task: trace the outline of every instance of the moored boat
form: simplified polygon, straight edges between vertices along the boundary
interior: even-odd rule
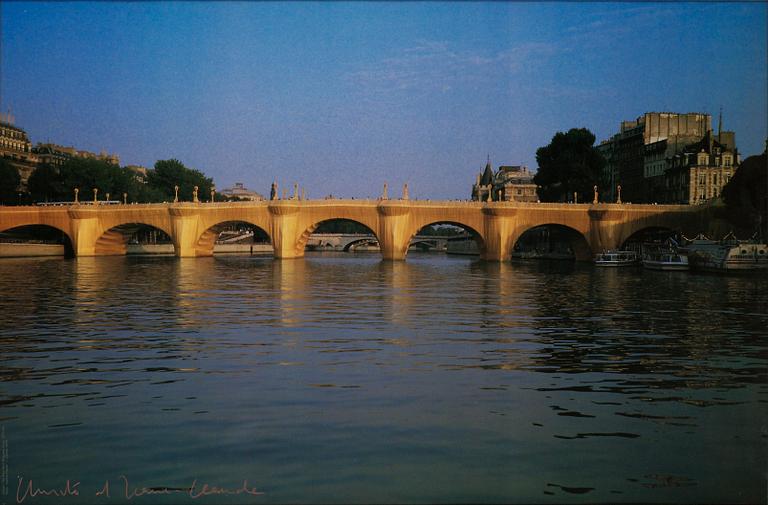
[[[668,271],[676,271],[689,270],[689,264],[687,252],[683,249],[679,249],[672,240],[669,245],[661,247],[644,247],[642,263],[644,268]]]
[[[730,234],[719,241],[711,240],[702,235],[689,242],[686,247],[691,259],[691,263],[694,269],[713,271],[743,271],[768,270],[768,244],[754,240],[742,241]]]
[[[596,255],[594,261],[596,266],[605,267],[616,267],[633,266],[637,265],[639,259],[637,254],[635,251],[613,250],[605,251]]]

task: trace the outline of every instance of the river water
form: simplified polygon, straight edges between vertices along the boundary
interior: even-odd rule
[[[626,502],[765,502],[768,437],[768,278],[595,268],[590,265],[547,263],[487,263],[464,257],[410,253],[407,262],[383,262],[374,254],[320,254],[286,262],[250,256],[179,259],[171,257],[115,257],[66,259],[5,259],[0,262],[0,424],[3,433],[3,503],[533,502],[537,503]]]

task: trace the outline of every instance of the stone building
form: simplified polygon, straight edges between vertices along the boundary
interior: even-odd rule
[[[73,147],[60,145],[51,143],[38,143],[33,150],[38,153],[38,156],[42,156],[53,165],[61,165],[68,159],[75,157],[89,159],[94,159],[116,165],[120,165],[120,160],[118,154],[109,154],[104,151],[96,153],[85,150],[79,150]]]
[[[667,160],[666,172],[656,178],[658,181],[656,193],[662,203],[700,204],[710,199],[719,197],[724,186],[730,181],[738,167],[740,159],[735,144],[735,137],[732,132],[722,132],[716,136],[710,131],[700,141],[687,146]]]
[[[472,188],[471,199],[475,201],[485,201],[489,200],[489,195],[492,194],[494,173],[489,159],[482,173],[478,173],[475,183]]]
[[[245,187],[243,183],[237,181],[234,186],[230,188],[226,188],[221,191],[222,195],[229,199],[248,200],[253,201],[264,200],[264,196],[256,192],[250,190]]]
[[[41,144],[39,143],[31,150],[37,155],[39,165],[45,164],[57,167],[61,166],[72,157],[69,153],[63,151],[56,148],[55,144]]]
[[[14,125],[14,117],[9,113],[7,114],[0,114],[0,157],[4,158],[10,162],[12,166],[17,168],[21,177],[21,185],[25,188],[28,177],[37,166],[38,159],[32,148],[31,143],[26,132],[22,129]]]
[[[490,193],[492,201],[503,201],[534,202],[538,201],[537,187],[533,182],[533,175],[526,166],[499,166],[498,170],[494,173],[489,159],[483,172],[478,174],[472,190],[472,200],[479,201],[487,201]]]
[[[707,139],[705,150],[708,154],[712,150],[729,151],[729,155],[723,158],[712,153],[711,164],[701,165],[710,168],[726,159],[731,159],[731,167],[727,171],[732,172],[738,164],[734,133],[719,131],[715,137],[712,133],[711,115],[702,113],[649,112],[633,121],[622,121],[619,132],[599,145],[598,149],[606,159],[605,175],[611,186],[606,189],[607,198],[612,201],[617,198],[617,187],[621,185],[621,197],[624,202],[647,203],[700,203],[702,194],[698,188],[681,187],[688,179],[681,175],[682,154]],[[712,194],[716,189],[718,196],[722,185],[718,183],[706,194]],[[710,141],[717,143],[720,147],[710,146]],[[696,198],[689,198],[695,192]],[[723,180],[720,175],[717,180]]]

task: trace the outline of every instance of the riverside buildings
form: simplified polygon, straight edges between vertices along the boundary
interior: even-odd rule
[[[533,202],[538,201],[536,186],[533,182],[533,175],[526,166],[499,166],[498,171],[494,173],[489,159],[483,172],[478,174],[472,189],[472,200],[479,201],[487,201],[490,195],[490,200],[497,201]]]
[[[618,196],[617,189],[621,185],[621,198],[624,202],[698,204],[718,196],[738,167],[740,160],[735,141],[735,132],[722,131],[722,114],[717,134],[712,131],[711,115],[702,113],[649,112],[633,121],[623,121],[620,125],[620,131],[599,145],[598,149],[606,159],[605,175],[611,186],[607,192],[610,200],[615,201]]]
[[[11,165],[18,169],[24,187],[29,176],[36,167],[38,163],[38,159],[36,155],[33,151],[31,143],[26,132],[22,129],[15,126],[13,117],[10,113],[4,114],[0,113],[0,156],[9,161]]]
[[[37,143],[34,148],[25,130],[14,125],[14,117],[10,114],[0,114],[0,157],[4,158],[10,162],[12,166],[18,169],[21,180],[21,189],[26,188],[28,178],[37,167],[45,164],[60,168],[68,159],[75,157],[101,160],[112,164],[119,165],[120,161],[116,154],[109,154],[103,151],[97,154],[86,150],[79,150],[73,147],[63,146],[51,143]]]

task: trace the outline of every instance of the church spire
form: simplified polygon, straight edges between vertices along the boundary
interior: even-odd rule
[[[721,104],[719,112],[718,129],[718,141],[720,141],[722,132],[722,125],[723,121],[722,116],[722,106]]]

